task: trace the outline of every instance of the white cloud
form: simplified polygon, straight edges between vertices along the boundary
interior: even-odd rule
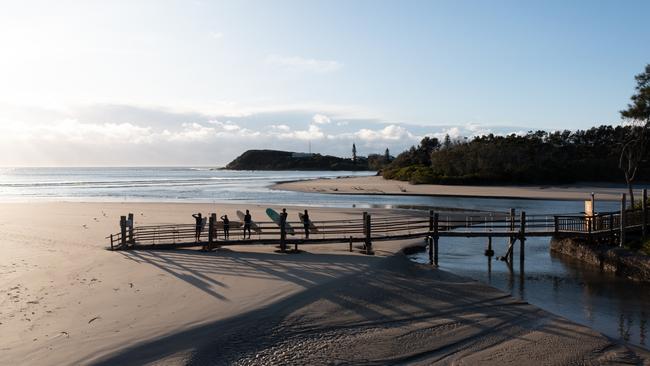
[[[318,124],[329,124],[331,121],[329,117],[325,115],[321,114],[315,114],[312,119],[313,123]]]
[[[323,73],[336,71],[343,67],[343,64],[337,61],[331,60],[321,60],[305,58],[296,56],[288,57],[277,55],[269,55],[266,59],[267,64],[303,71],[308,71],[320,73]]]
[[[396,125],[392,124],[380,130],[362,129],[358,131],[354,134],[356,138],[366,141],[387,140],[397,141],[398,140],[411,140],[416,137],[410,132],[403,127]]]
[[[310,140],[318,140],[326,137],[325,133],[317,126],[312,124],[310,124],[307,130],[299,130],[287,132],[284,132],[277,134],[278,137],[284,139]]]
[[[290,131],[291,129],[288,125],[284,124],[280,124],[278,125],[270,125],[271,129],[279,131],[286,132]]]

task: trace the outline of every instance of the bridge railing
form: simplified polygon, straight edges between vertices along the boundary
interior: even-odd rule
[[[559,215],[536,215],[526,216],[524,212],[514,216],[514,209],[508,213],[476,214],[467,216],[451,215],[441,217],[433,212],[404,215],[395,215],[371,217],[365,212],[362,218],[311,221],[316,230],[309,230],[309,238],[301,221],[287,221],[292,230],[283,231],[278,224],[272,221],[255,222],[258,230],[252,230],[250,238],[244,238],[243,225],[235,221],[231,221],[229,237],[225,237],[222,224],[216,223],[216,215],[210,215],[210,223],[201,233],[202,242],[214,242],[218,245],[255,242],[262,243],[270,243],[300,240],[301,243],[332,241],[364,241],[368,243],[373,239],[384,239],[423,236],[432,236],[434,232],[442,236],[487,236],[491,235],[517,237],[527,234],[532,235],[572,234],[579,235],[608,235],[613,237],[629,228],[646,227],[648,212],[641,207],[617,212],[605,212],[587,216],[583,214]],[[190,224],[133,225],[132,214],[128,221],[124,215],[120,221],[120,232],[110,235],[111,248],[119,248],[140,245],[148,245],[190,243],[196,242],[196,225]],[[644,202],[648,201],[644,193]]]

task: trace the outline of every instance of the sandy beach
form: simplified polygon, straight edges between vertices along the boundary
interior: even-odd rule
[[[590,183],[570,185],[544,186],[471,186],[449,185],[413,185],[406,182],[384,179],[380,176],[371,176],[367,177],[357,177],[308,180],[275,184],[274,189],[307,192],[344,194],[380,194],[403,195],[448,196],[457,196],[503,198],[543,199],[564,200],[588,200],[592,191],[599,200],[620,200],[622,193],[627,193],[627,189],[621,185],[607,184],[596,184]],[[640,190],[644,186],[636,185],[640,198]]]
[[[272,246],[234,246],[207,253],[193,250],[108,252],[105,236],[117,231],[119,216],[133,211],[136,224],[193,222],[190,214],[197,211],[233,214],[240,206],[204,204],[136,203],[51,203],[0,203],[0,286],[2,293],[0,316],[0,364],[37,365],[88,364],[236,364],[417,363],[519,364],[532,361],[544,364],[647,363],[648,352],[616,342],[590,329],[544,311],[481,283],[408,261],[399,251],[415,242],[376,242],[374,256],[348,252],[347,244],[304,247],[303,254],[278,254]],[[313,218],[358,217],[360,210],[310,209]],[[264,206],[250,207],[254,218],[262,218]],[[391,211],[376,210],[374,216]]]

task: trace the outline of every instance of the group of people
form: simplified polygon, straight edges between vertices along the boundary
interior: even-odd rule
[[[196,223],[196,228],[195,239],[199,243],[201,234],[205,225],[205,219],[201,213],[191,214]],[[243,220],[244,221],[243,230],[243,238],[246,239],[246,235],[248,232],[248,239],[251,238],[252,217],[248,209],[246,211]],[[228,215],[224,214],[220,218],[222,221],[224,236],[225,240],[229,240],[230,222]],[[309,231],[310,222],[308,210],[304,210],[304,213],[302,217],[304,227],[305,239],[309,238]],[[280,214],[282,221],[286,223],[288,215],[285,207]]]

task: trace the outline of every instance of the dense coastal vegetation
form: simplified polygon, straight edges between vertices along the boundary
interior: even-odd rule
[[[569,183],[579,181],[623,181],[623,176],[619,167],[622,146],[635,134],[633,126],[599,126],[588,130],[547,132],[543,131],[530,132],[523,136],[519,135],[497,136],[492,134],[475,138],[469,141],[463,139],[454,141],[447,138],[441,143],[438,139],[425,137],[418,146],[399,154],[383,171],[384,178],[408,181],[412,183],[465,184],[536,183]],[[648,161],[641,161],[637,179],[650,180],[650,170],[646,169]]]

